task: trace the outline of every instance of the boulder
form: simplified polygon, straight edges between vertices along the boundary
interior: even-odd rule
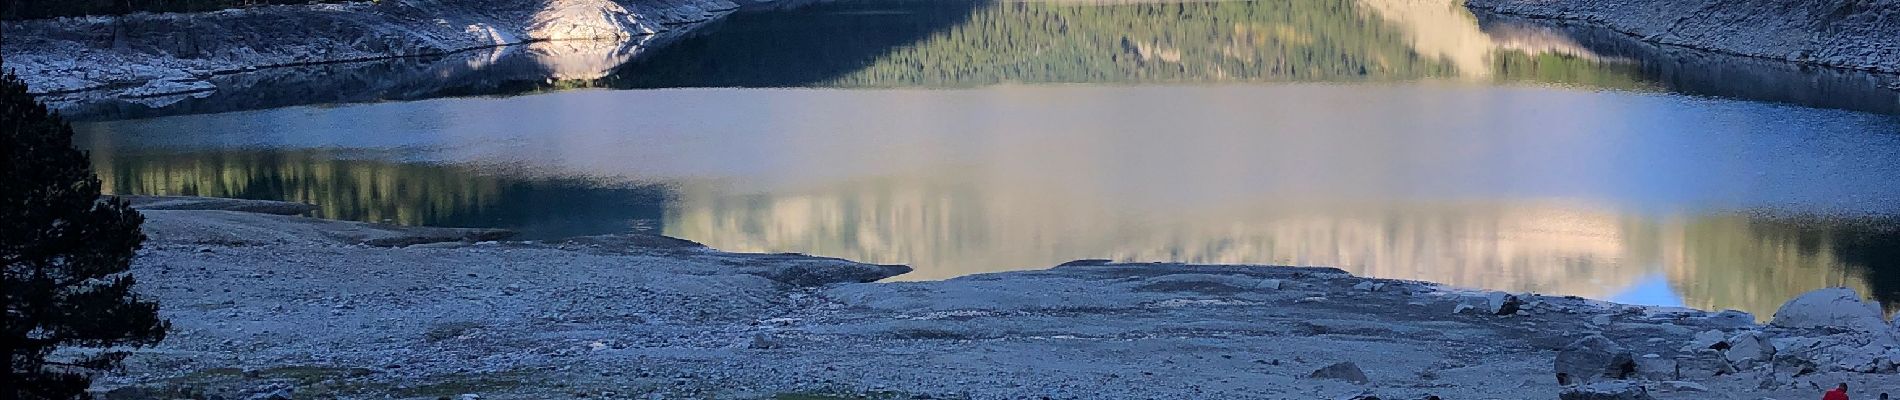
[[[1516,296],[1511,294],[1500,292],[1494,292],[1487,295],[1486,311],[1495,315],[1506,315],[1513,314],[1520,310],[1523,305],[1523,301]]]
[[[1351,362],[1339,362],[1314,371],[1307,377],[1318,379],[1330,379],[1343,380],[1356,383],[1368,383],[1369,380],[1361,369]]]
[[[1684,350],[1691,351],[1702,349],[1719,349],[1718,347],[1725,348],[1724,341],[1727,339],[1728,335],[1719,330],[1712,329],[1696,334]]]
[[[1608,381],[1567,388],[1559,394],[1559,400],[1653,400],[1646,388],[1637,383],[1629,381]]]
[[[1681,379],[1677,360],[1668,358],[1645,356],[1634,359],[1639,377],[1646,380],[1661,381]]]
[[[1875,332],[1887,330],[1882,313],[1878,306],[1863,301],[1854,290],[1846,288],[1822,288],[1805,293],[1787,302],[1776,311],[1771,324],[1779,327],[1803,329],[1836,328],[1864,332]]]
[[[1636,364],[1629,352],[1611,340],[1600,335],[1591,335],[1571,343],[1560,350],[1554,361],[1553,368],[1561,384],[1582,384],[1631,378],[1637,371]]]
[[[1900,348],[1893,338],[1885,333],[1840,332],[1835,334],[1815,336],[1779,336],[1767,341],[1771,346],[1771,352],[1777,362],[1798,362],[1820,371],[1890,372],[1896,368],[1894,360],[1900,353],[1894,350]]]
[[[1727,361],[1739,369],[1745,369],[1758,362],[1770,361],[1774,355],[1774,347],[1757,332],[1743,332],[1724,340],[1730,345],[1724,354]]]
[[[1701,349],[1693,352],[1677,356],[1675,360],[1677,369],[1675,379],[1706,379],[1735,372],[1732,366],[1723,355],[1721,351],[1712,349]]]

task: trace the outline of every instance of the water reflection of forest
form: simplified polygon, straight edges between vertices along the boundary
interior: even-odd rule
[[[466,167],[351,159],[328,153],[238,152],[159,156],[100,153],[97,169],[109,192],[280,199],[317,203],[327,217],[416,225],[509,227],[541,238],[653,230],[733,251],[810,253],[871,262],[911,264],[920,268],[904,279],[938,279],[977,273],[1045,267],[1073,259],[1104,257],[1130,261],[1169,260],[1208,263],[1330,265],[1373,276],[1434,281],[1466,286],[1608,298],[1649,275],[1664,274],[1687,306],[1738,309],[1766,316],[1790,296],[1818,287],[1847,285],[1891,304],[1900,299],[1900,235],[1891,219],[1721,213],[1702,215],[1646,216],[1561,201],[1515,201],[1441,204],[1259,203],[1158,215],[1130,212],[1087,198],[947,182],[880,180],[786,194],[738,195],[698,184],[624,185],[574,180],[509,178]]]
[[[518,178],[488,174],[465,167],[380,161],[372,158],[358,159],[321,150],[289,152],[263,152],[241,151],[154,155],[95,153],[95,167],[107,193],[205,196],[296,201],[318,205],[318,217],[409,225],[509,228],[522,231],[528,239],[562,237],[657,229],[667,192],[662,186],[643,184],[602,184],[584,179]]]
[[[1007,194],[966,186],[876,182],[793,195],[730,196],[687,188],[666,216],[666,233],[737,251],[800,251],[874,262],[909,263],[920,269],[900,279],[938,279],[976,273],[1047,266],[1074,259],[1105,257],[1126,261],[1181,261],[1202,263],[1328,265],[1371,276],[1432,281],[1455,285],[1605,298],[1618,294],[1646,277],[1663,273],[1688,307],[1746,310],[1765,317],[1789,297],[1814,288],[1847,285],[1891,303],[1900,300],[1900,278],[1895,277],[1900,237],[1891,219],[1760,215],[1740,213],[1655,217],[1556,201],[1433,204],[1370,204],[1262,203],[1212,210],[1190,210],[1164,217],[1129,213],[1083,199]]]

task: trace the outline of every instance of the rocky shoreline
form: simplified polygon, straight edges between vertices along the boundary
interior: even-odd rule
[[[659,236],[584,237],[557,241],[496,241],[502,231],[400,227],[296,217],[297,204],[165,197],[141,200],[151,240],[133,265],[141,291],[160,302],[175,331],[161,346],[136,352],[124,373],[101,378],[96,389],[105,399],[190,398],[257,399],[348,398],[1098,398],[1447,399],[1611,399],[1812,398],[1823,387],[1846,381],[1857,397],[1900,390],[1900,327],[1846,289],[1823,289],[1790,302],[1765,326],[1747,313],[1634,306],[1570,297],[1468,290],[1427,283],[1355,277],[1337,269],[1079,261],[1044,270],[983,274],[941,281],[874,283],[910,269],[791,254],[737,254]]]
[[[688,28],[738,9],[745,0],[386,0],[381,2],[272,6],[204,13],[137,14],[120,17],[82,17],[8,22],[3,26],[5,43],[0,49],[9,70],[21,77],[35,94],[56,95],[55,105],[107,99],[149,99],[197,95],[219,90],[215,78],[267,69],[397,58],[437,56],[522,44],[555,41],[605,41],[609,49],[656,34]]]
[[[1792,62],[1801,64],[1900,74],[1900,20],[1900,0],[1646,0],[1624,1],[1586,0],[1468,0],[1465,4],[1475,12],[1592,25],[1617,31],[1647,42],[1727,54]]]

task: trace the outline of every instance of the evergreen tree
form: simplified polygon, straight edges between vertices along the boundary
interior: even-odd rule
[[[126,272],[144,237],[139,228],[143,218],[122,199],[100,199],[101,183],[91,169],[86,155],[72,147],[73,129],[28,94],[26,85],[10,72],[0,79],[0,311],[0,400],[87,398],[91,374],[118,367],[126,353],[113,350],[154,344],[164,337],[169,325],[157,316],[157,305],[132,293],[133,278]],[[55,349],[68,349],[55,356]]]

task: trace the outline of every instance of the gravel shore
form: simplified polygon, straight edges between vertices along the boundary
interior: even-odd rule
[[[167,209],[146,211],[150,241],[133,266],[140,290],[159,301],[176,329],[160,347],[138,351],[124,372],[98,381],[103,398],[858,398],[1111,398],[1412,399],[1547,399],[1598,391],[1641,391],[1660,399],[1797,399],[1817,396],[1815,388],[1848,381],[1859,393],[1900,392],[1895,332],[1879,315],[1820,315],[1844,327],[1802,325],[1813,312],[1792,304],[1769,326],[1744,313],[1630,306],[1577,298],[1464,290],[1422,282],[1366,279],[1328,268],[1075,262],[1045,270],[983,274],[941,281],[874,283],[910,269],[799,255],[727,253],[659,236],[614,236],[538,242],[494,241],[497,231],[385,226],[232,210],[294,211],[295,205],[146,199]],[[1554,374],[1568,370],[1570,379],[1596,383],[1565,389]],[[1770,356],[1731,350],[1772,342]]]

